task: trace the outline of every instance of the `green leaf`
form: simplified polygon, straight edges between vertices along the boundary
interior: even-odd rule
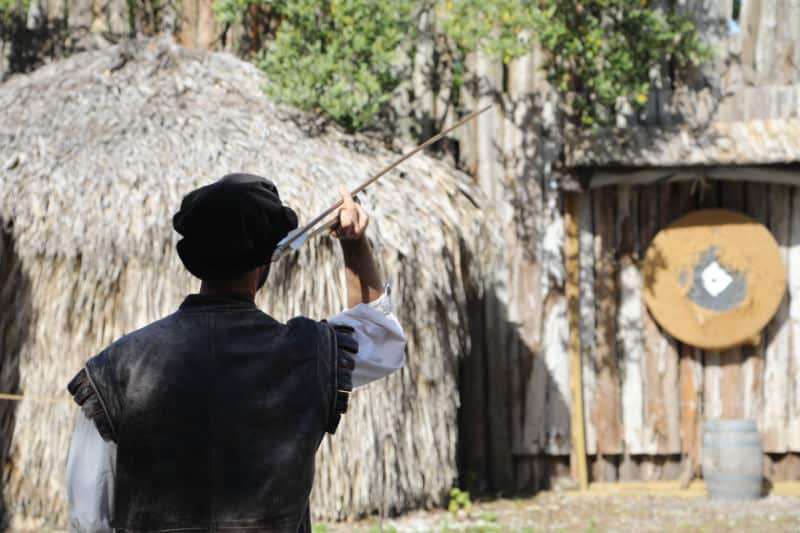
[[[683,69],[697,65],[711,57],[712,49],[703,43],[692,21],[683,15],[650,7],[650,0],[581,0],[580,4],[573,0],[448,0],[444,23],[445,31],[465,50],[479,49],[502,58],[506,63],[530,51],[530,47],[537,43],[544,52],[543,68],[547,78],[559,92],[562,100],[572,99],[570,120],[577,124],[592,128],[614,122],[617,99],[633,95],[632,102],[640,107],[646,104],[653,72],[668,59]],[[513,37],[523,31],[535,38],[523,44]],[[479,21],[478,25],[471,25],[471,21]]]

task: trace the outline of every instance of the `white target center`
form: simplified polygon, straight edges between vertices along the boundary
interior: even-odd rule
[[[718,263],[716,260],[707,266],[703,271],[701,276],[704,289],[712,296],[716,297],[724,291],[731,283],[733,279]]]

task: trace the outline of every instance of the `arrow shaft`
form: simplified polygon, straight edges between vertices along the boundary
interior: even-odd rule
[[[493,104],[489,104],[483,108],[470,114],[448,128],[433,136],[412,150],[384,168],[351,191],[351,195],[354,196],[363,191],[370,185],[405,161],[434,143],[441,139],[446,135],[470,121],[491,108]],[[332,213],[342,205],[341,199],[306,224],[298,231],[296,236],[285,243],[288,246],[326,217]]]

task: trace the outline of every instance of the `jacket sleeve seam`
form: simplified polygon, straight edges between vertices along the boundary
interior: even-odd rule
[[[110,415],[110,412],[103,397],[95,383],[89,371],[88,366],[85,366],[84,369],[88,381],[97,397],[99,403],[103,411],[108,422],[112,432],[112,436],[115,442],[117,439],[117,433],[115,425]]]

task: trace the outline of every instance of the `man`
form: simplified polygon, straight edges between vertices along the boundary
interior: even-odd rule
[[[343,190],[336,237],[340,240],[345,264],[350,309],[326,323],[299,317],[282,324],[255,308],[254,296],[267,280],[271,258],[278,242],[298,225],[295,213],[281,203],[276,186],[266,179],[248,174],[234,174],[187,194],[172,221],[181,238],[176,248],[185,267],[202,281],[199,294],[190,294],[176,312],[120,339],[89,360],[67,387],[81,408],[66,468],[72,531],[236,531],[280,533],[310,532],[309,496],[314,474],[314,455],[325,433],[333,433],[346,409],[350,390],[402,367],[406,337],[391,313],[388,290],[384,293],[373,256],[364,234],[369,222],[365,211]]]

